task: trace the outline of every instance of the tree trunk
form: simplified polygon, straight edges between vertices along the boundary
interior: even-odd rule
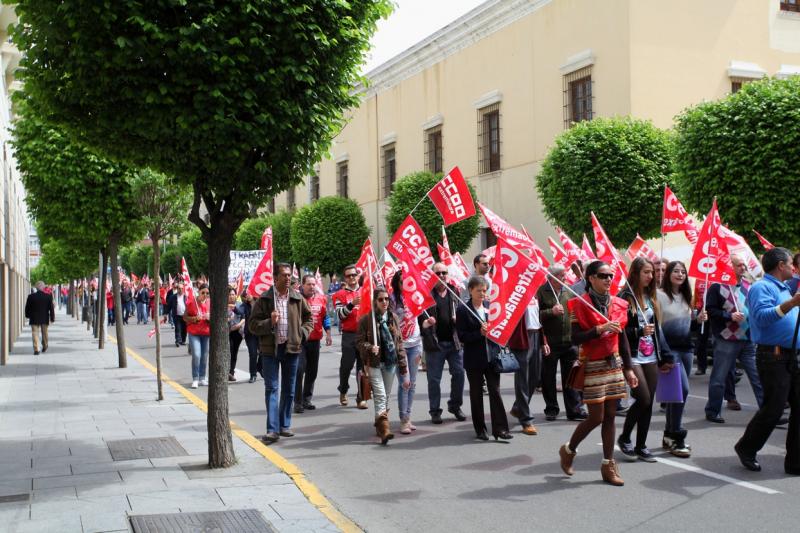
[[[107,314],[106,295],[108,251],[104,252],[101,252],[101,269],[102,269],[98,285],[98,311],[97,315],[98,345],[98,349],[103,349],[105,344],[105,317]]]
[[[153,270],[156,274],[153,277],[155,305],[154,306],[154,320],[156,347],[157,387],[157,401],[163,400],[162,375],[161,345],[160,322],[160,314],[159,310],[160,302],[160,252],[157,231],[155,236],[151,237],[153,249]]]
[[[123,314],[121,300],[121,290],[119,276],[118,253],[118,237],[113,234],[109,240],[109,252],[111,267],[111,274],[116,336],[118,352],[118,364],[119,368],[127,368],[126,348],[125,344],[123,322]]]
[[[224,468],[232,466],[236,461],[233,446],[229,417],[228,384],[227,378],[230,366],[230,356],[227,309],[228,293],[228,271],[230,260],[230,253],[236,222],[228,212],[222,212],[213,217],[208,240],[208,271],[211,302],[211,328],[209,370],[208,411],[207,422],[209,445],[209,467],[214,468]]]

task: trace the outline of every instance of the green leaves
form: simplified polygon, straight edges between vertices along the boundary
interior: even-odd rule
[[[275,261],[291,263],[295,261],[291,241],[291,226],[294,213],[289,211],[279,211],[278,213],[245,220],[236,233],[234,237],[233,250],[259,250],[264,230],[271,225],[273,233],[273,252]]]

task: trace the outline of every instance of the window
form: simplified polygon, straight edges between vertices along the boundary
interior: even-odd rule
[[[291,211],[295,210],[296,206],[296,187],[292,186],[291,188],[287,190],[287,210]]]
[[[780,10],[787,11],[800,12],[800,0],[780,0]]]
[[[442,136],[441,126],[439,126],[425,130],[425,169],[430,172],[435,173],[443,172]]]
[[[735,94],[737,92],[746,84],[758,80],[754,78],[736,77],[731,77],[731,94]]]
[[[320,198],[320,178],[318,174],[315,174],[311,176],[309,184],[310,194],[310,201],[313,202]]]
[[[566,130],[574,124],[584,120],[591,120],[593,117],[593,83],[591,73],[591,67],[581,69],[564,76],[563,86],[564,100],[564,126]]]
[[[478,121],[479,173],[483,174],[500,170],[500,150],[501,146],[500,137],[500,121],[499,104],[495,104],[478,110]]]
[[[396,180],[396,153],[394,143],[386,145],[382,149],[382,163],[381,167],[382,175],[382,182],[383,198],[387,198],[391,194],[393,185]]]
[[[497,242],[497,238],[493,232],[490,228],[481,228],[481,239],[482,247],[484,250],[492,246],[495,246]]]
[[[347,161],[337,164],[337,194],[344,198],[348,198],[348,162]]]

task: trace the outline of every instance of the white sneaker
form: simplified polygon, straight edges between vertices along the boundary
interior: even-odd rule
[[[197,389],[198,387],[198,381],[196,380],[194,380],[191,385],[192,390],[193,389]]]
[[[208,380],[204,379],[200,381],[200,384],[203,386],[208,386],[209,384]]]

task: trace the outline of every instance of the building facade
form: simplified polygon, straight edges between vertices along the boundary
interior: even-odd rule
[[[685,0],[490,0],[366,75],[370,81],[359,107],[350,111],[348,121],[315,175],[306,180],[307,195],[296,189],[277,198],[277,208],[301,205],[324,195],[342,195],[355,199],[362,207],[377,247],[388,242],[384,203],[396,178],[417,170],[447,171],[457,164],[475,187],[480,201],[513,224],[524,225],[539,243],[554,231],[544,217],[534,180],[555,137],[575,122],[596,117],[627,116],[649,119],[660,128],[671,128],[674,117],[689,105],[726,96],[746,82],[768,76],[800,75],[800,0],[745,0],[707,1]],[[473,254],[493,242],[490,232],[484,228],[469,252]],[[685,256],[687,247],[677,237],[666,242],[674,257]]]
[[[30,227],[25,200],[24,188],[20,180],[10,141],[10,132],[12,116],[10,101],[10,92],[17,89],[19,82],[14,80],[14,72],[19,63],[20,53],[13,44],[9,42],[8,26],[18,20],[12,6],[0,5],[0,55],[3,76],[0,82],[0,141],[2,145],[2,155],[0,185],[0,364],[6,364],[9,352],[25,325],[24,310],[25,301],[30,291],[29,272],[29,241]]]

